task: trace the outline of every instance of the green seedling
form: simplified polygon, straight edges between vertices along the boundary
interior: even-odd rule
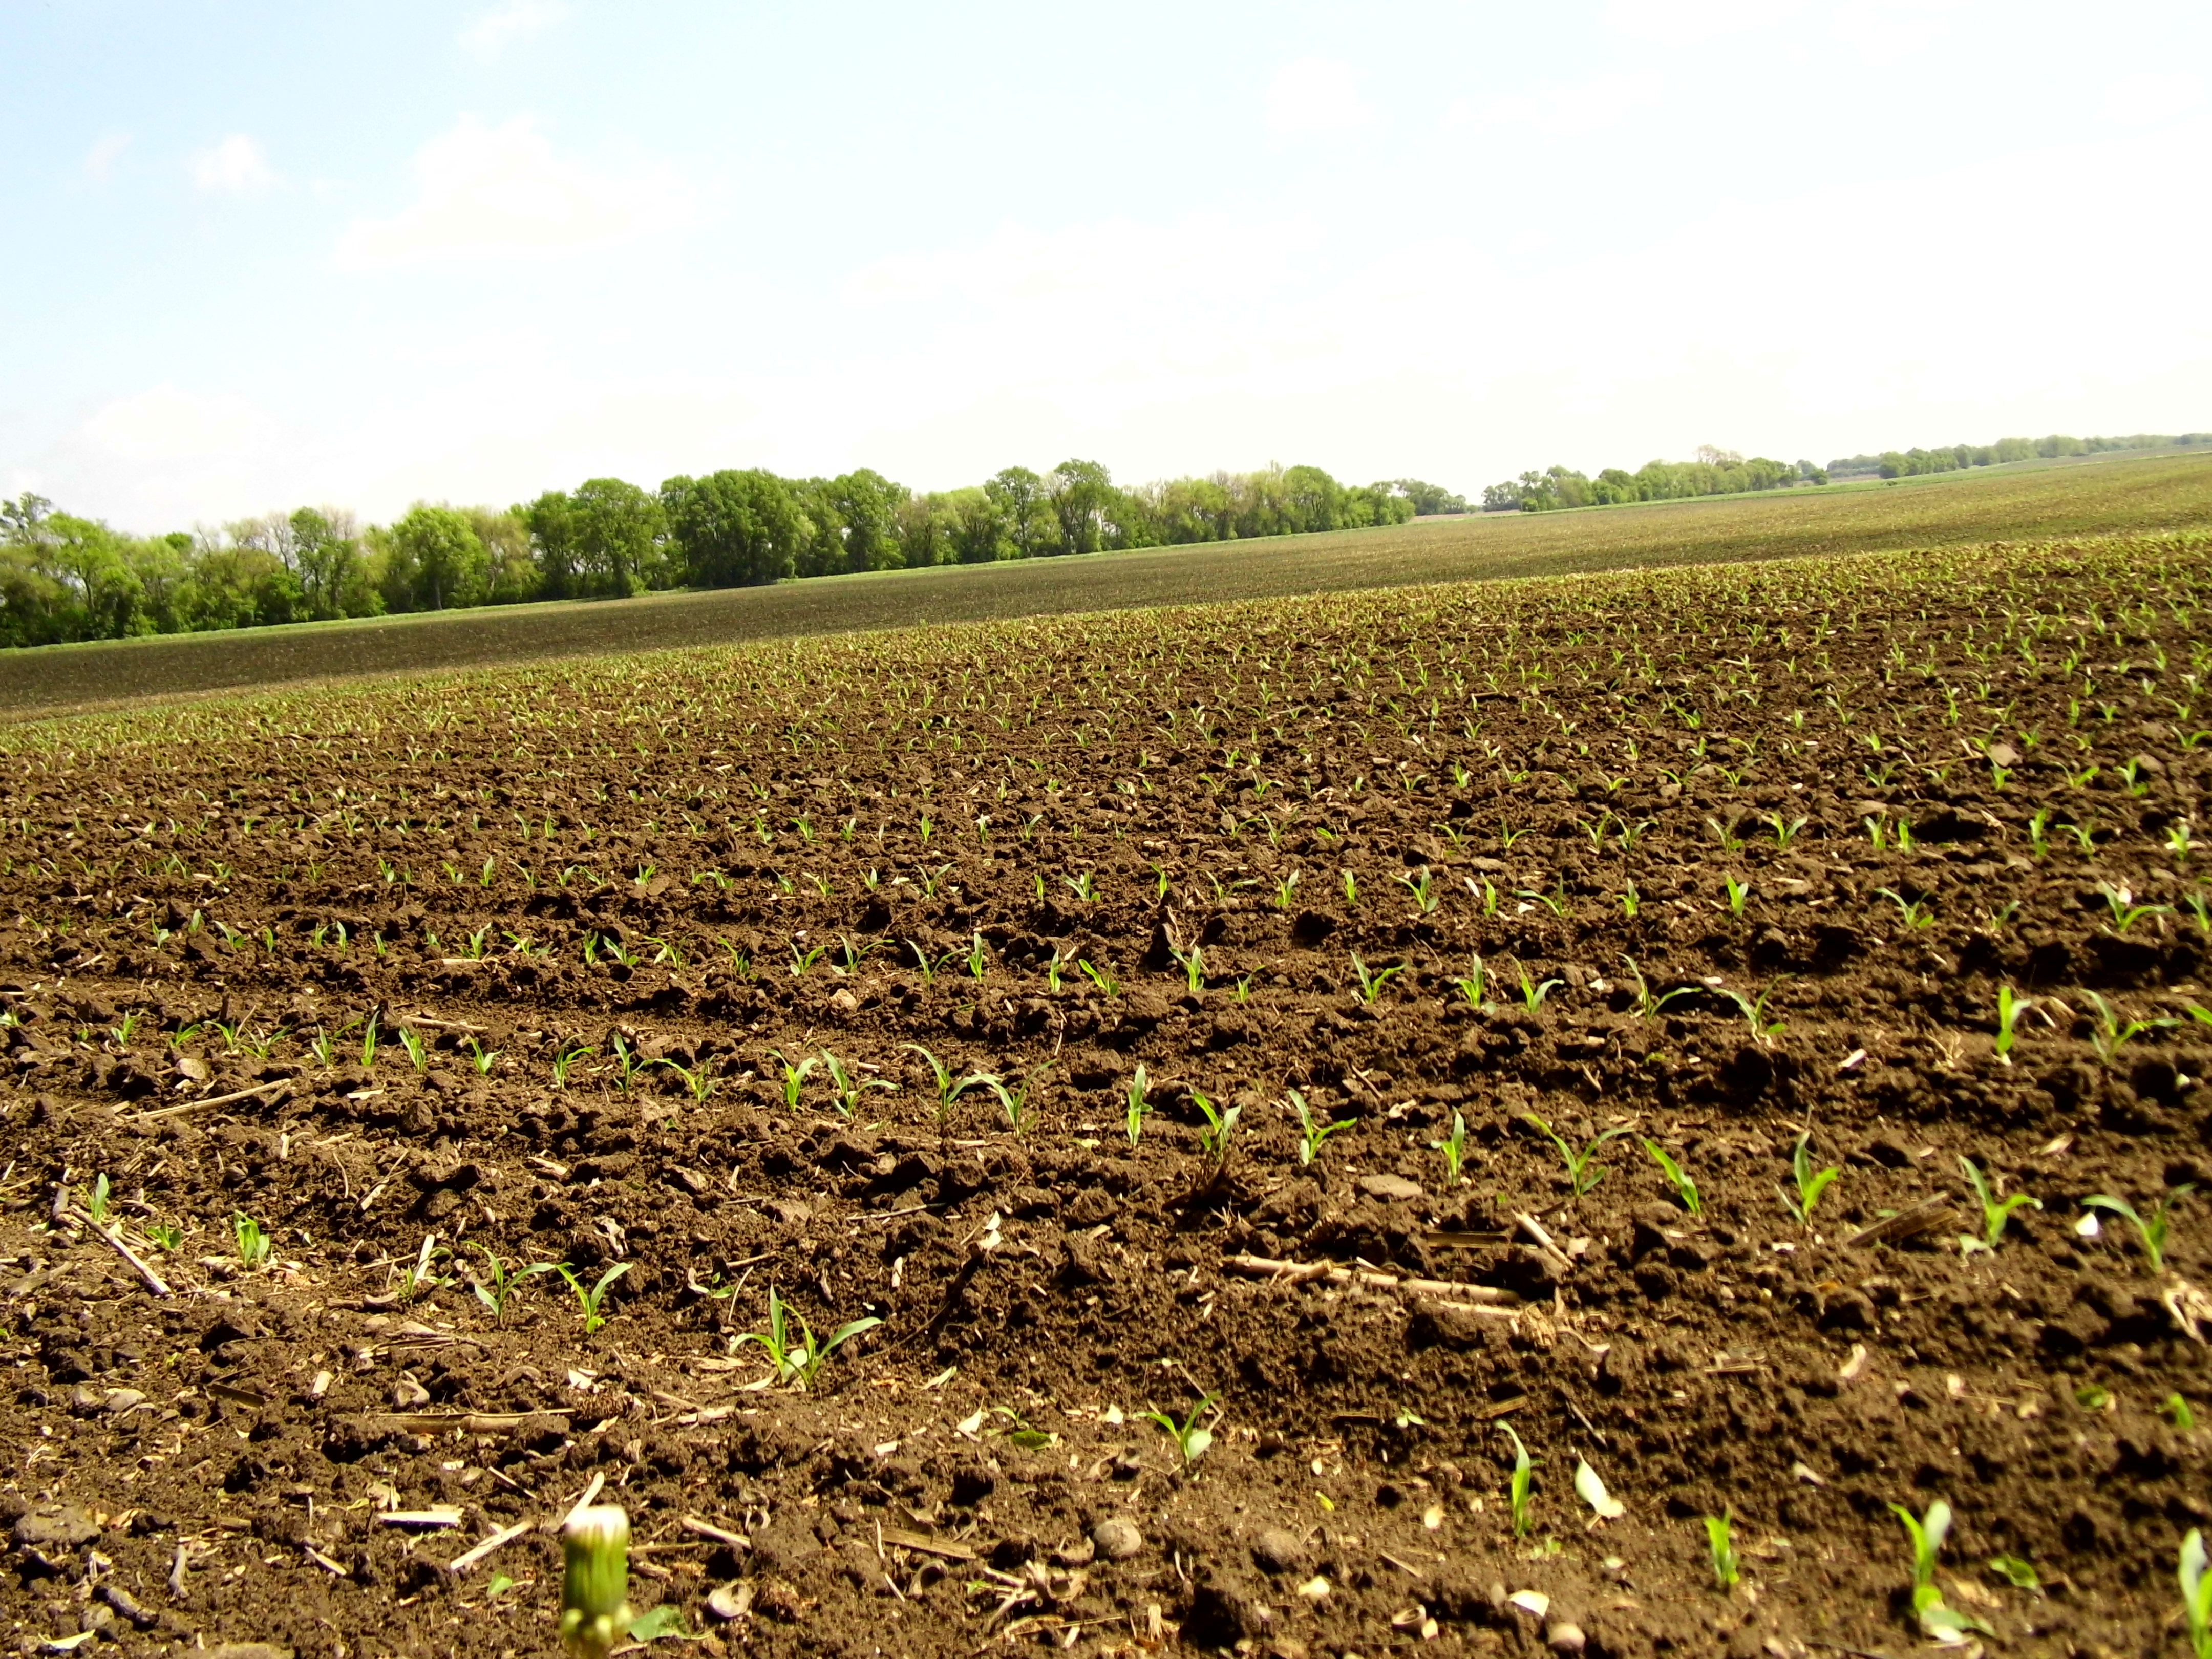
[[[1184,969],[1188,988],[1191,994],[1196,994],[1204,989],[1205,974],[1202,950],[1199,945],[1194,944],[1187,951],[1170,949],[1170,956]]]
[[[1301,1137],[1299,1157],[1301,1165],[1311,1165],[1317,1160],[1323,1145],[1329,1136],[1354,1127],[1355,1121],[1349,1119],[1324,1122],[1314,1116],[1300,1091],[1291,1088],[1285,1092],[1300,1125]]]
[[[2001,1062],[2009,1066],[2011,1051],[2015,1043],[2018,1023],[2025,1013],[2036,1006],[2034,1000],[2021,997],[2009,984],[1999,987],[1996,1006],[1996,1036],[1994,1045],[1995,1054]]]
[[[180,1229],[173,1224],[155,1223],[147,1224],[144,1229],[145,1235],[149,1241],[166,1253],[173,1253],[181,1247],[183,1236]]]
[[[1731,915],[1740,917],[1743,915],[1752,888],[1748,881],[1739,882],[1734,875],[1726,875],[1723,883],[1728,908]]]
[[[1118,996],[1121,983],[1105,970],[1094,965],[1086,959],[1079,958],[1077,963],[1079,971],[1091,980],[1101,994],[1109,1000]]]
[[[368,1016],[364,1026],[361,1048],[361,1064],[364,1069],[373,1068],[379,1047],[379,1018],[373,1011]]]
[[[1469,1006],[1479,1011],[1486,1011],[1487,974],[1482,957],[1478,954],[1472,954],[1468,975],[1454,977],[1451,981],[1461,993]]]
[[[1509,1480],[1509,1499],[1515,1536],[1527,1536],[1533,1529],[1533,1472],[1537,1461],[1532,1458],[1517,1433],[1510,1424],[1500,1425],[1512,1441],[1516,1455],[1515,1464]]]
[[[2041,1210],[2041,1201],[2020,1192],[2000,1199],[1995,1195],[1983,1171],[1962,1154],[1957,1160],[1982,1209],[1983,1228],[1978,1248],[1994,1252],[2014,1212],[2023,1206]],[[1975,1243],[1970,1237],[1961,1243]]]
[[[428,1065],[428,1047],[419,1033],[411,1028],[403,1026],[399,1033],[401,1042],[415,1070],[419,1073],[426,1072]]]
[[[630,1048],[622,1035],[617,1033],[610,1039],[617,1066],[617,1087],[625,1092],[631,1089],[636,1074],[649,1062],[643,1060],[638,1052]]]
[[[1370,972],[1357,951],[1353,951],[1350,957],[1363,1004],[1373,1005],[1381,990],[1390,979],[1404,970],[1408,964],[1401,963]]]
[[[2151,1272],[2154,1274],[2163,1271],[2166,1247],[2173,1210],[2183,1197],[2193,1191],[2193,1183],[2185,1183],[2168,1189],[2148,1217],[2126,1200],[2106,1194],[2092,1194],[2081,1201],[2085,1207],[2100,1210],[2122,1217],[2135,1228]]]
[[[1623,959],[1636,983],[1637,992],[1634,1012],[1642,1018],[1656,1018],[1668,1005],[1677,999],[1695,995],[1701,987],[1686,985],[1655,995],[1634,958],[1624,956]]]
[[[2178,1430],[2184,1432],[2192,1431],[2196,1427],[2196,1421],[2192,1409],[2185,1397],[2178,1392],[2173,1392],[2158,1408],[2159,1412],[2168,1418]]]
[[[1347,908],[1356,908],[1358,904],[1358,883],[1353,872],[1346,867],[1341,871],[1342,886]]]
[[[555,1087],[566,1088],[569,1072],[578,1061],[598,1054],[597,1046],[580,1044],[556,1053],[550,1063]]]
[[[2107,904],[2111,930],[2115,935],[2125,936],[2136,922],[2148,916],[2172,914],[2172,907],[2161,904],[2136,904],[2130,888],[2100,884],[2100,890]]]
[[[1577,1198],[1589,1193],[1606,1176],[1606,1168],[1595,1163],[1596,1152],[1608,1140],[1631,1133],[1626,1127],[1618,1127],[1601,1133],[1578,1152],[1546,1121],[1532,1112],[1523,1112],[1521,1118],[1541,1132],[1557,1148],[1565,1165],[1573,1194]]]
[[[980,983],[986,976],[988,968],[988,952],[979,932],[971,934],[971,945],[963,960],[973,978]]]
[[[472,1062],[481,1076],[489,1076],[502,1051],[498,1049],[486,1049],[478,1039],[471,1036],[468,1040]]]
[[[1133,1146],[1139,1143],[1145,1120],[1155,1109],[1148,1097],[1149,1079],[1146,1066],[1139,1061],[1126,1090],[1125,1103],[1125,1130],[1130,1144]]]
[[[1042,1080],[1047,1068],[1041,1068],[1028,1079],[1018,1091],[1011,1089],[1003,1079],[994,1077],[988,1079],[988,1085],[998,1099],[1011,1132],[1018,1138],[1026,1133],[1034,1115],[1034,1109],[1029,1105],[1029,1097]]]
[[[1809,822],[1808,818],[1801,816],[1794,820],[1787,820],[1779,811],[1767,814],[1765,821],[1774,830],[1778,850],[1786,850],[1798,833],[1803,830]]]
[[[1552,991],[1564,985],[1564,981],[1558,978],[1547,979],[1540,982],[1534,981],[1525,964],[1516,962],[1519,990],[1527,1011],[1532,1015],[1540,1010]]]
[[[553,1264],[541,1262],[526,1267],[505,1262],[487,1246],[476,1246],[484,1260],[484,1270],[480,1273],[471,1271],[471,1291],[491,1314],[496,1325],[503,1328],[511,1301],[524,1280],[555,1270]]]
[[[1462,1113],[1454,1110],[1452,1133],[1447,1138],[1429,1143],[1430,1148],[1441,1153],[1445,1162],[1447,1187],[1455,1187],[1462,1182],[1467,1139],[1466,1127]]]
[[[1711,1561],[1717,1587],[1724,1593],[1739,1584],[1741,1575],[1738,1558],[1732,1544],[1732,1517],[1724,1512],[1722,1516],[1703,1517]]]
[[[242,1212],[234,1212],[232,1224],[235,1254],[241,1267],[251,1269],[264,1266],[273,1255],[274,1237],[264,1231],[258,1221]]]
[[[1093,873],[1086,872],[1077,876],[1063,878],[1064,883],[1081,902],[1087,903],[1094,902],[1099,894]]]
[[[2167,1018],[2123,1020],[2105,996],[2084,988],[2081,994],[2089,1001],[2095,1012],[2092,1023],[2091,1042],[2102,1063],[2109,1068],[2116,1066],[2120,1049],[2136,1037],[2151,1030],[2174,1027],[2179,1022]]]
[[[1780,1018],[1769,1019],[1766,1005],[1784,980],[1777,978],[1755,1000],[1744,993],[1729,988],[1718,988],[1720,994],[1735,1004],[1756,1040],[1764,1041],[1778,1034],[1785,1028],[1787,1021]]]
[[[921,1056],[927,1065],[937,1095],[937,1115],[941,1123],[949,1119],[953,1105],[964,1095],[974,1089],[987,1087],[992,1080],[988,1074],[971,1073],[959,1079],[929,1050],[919,1044],[910,1042],[902,1046]]]
[[[872,1089],[895,1091],[896,1085],[888,1081],[861,1077],[855,1070],[850,1070],[830,1051],[825,1048],[819,1056],[833,1085],[833,1103],[841,1117],[851,1119],[866,1091]]]
[[[1909,900],[1894,889],[1884,887],[1875,890],[1879,895],[1889,897],[1898,907],[1903,924],[1911,929],[1923,930],[1934,926],[1933,913],[1924,900]]]
[[[2212,1659],[2212,1572],[2208,1572],[2208,1558],[2201,1531],[2193,1528],[2184,1538],[2179,1554],[2178,1576],[2191,1644],[2197,1659]]]
[[[2007,1553],[1992,1558],[1988,1564],[1989,1570],[2015,1589],[2038,1593],[2041,1590],[2039,1577],[2032,1564],[2020,1557]]]
[[[823,944],[804,949],[794,939],[790,946],[792,959],[789,970],[794,977],[803,976],[826,955],[830,948],[829,945]]]
[[[1436,890],[1431,872],[1425,866],[1414,876],[1401,875],[1397,879],[1413,893],[1420,915],[1432,914],[1441,904],[1441,894]]]
[[[1212,1403],[1215,1396],[1211,1394],[1202,1396],[1186,1418],[1179,1421],[1170,1413],[1152,1408],[1141,1414],[1176,1442],[1186,1471],[1208,1449],[1214,1437],[1211,1429],[1199,1425],[1199,1419]]]
[[[1923,1633],[1942,1641],[1956,1642],[1970,1632],[1988,1633],[1988,1626],[1970,1615],[1946,1607],[1934,1580],[1936,1562],[1952,1522],[1952,1509],[1940,1498],[1930,1503],[1923,1517],[1915,1517],[1908,1509],[1893,1503],[1888,1505],[1908,1531],[1913,1551],[1912,1606]]]
[[[1648,1153],[1662,1170],[1665,1178],[1686,1212],[1693,1217],[1702,1217],[1703,1212],[1699,1193],[1695,1182],[1679,1164],[1651,1139],[1642,1139],[1642,1144]]]
[[[647,1066],[657,1066],[673,1072],[684,1084],[696,1102],[702,1104],[714,1093],[720,1086],[719,1080],[708,1073],[704,1067],[689,1068],[673,1059],[663,1058],[647,1062]]]
[[[801,1104],[804,1085],[806,1079],[819,1063],[819,1056],[810,1056],[795,1063],[777,1049],[769,1054],[781,1066],[781,1084],[786,1109],[796,1111]]]
[[[626,1512],[617,1505],[596,1505],[576,1510],[563,1528],[564,1578],[558,1633],[570,1659],[606,1659],[629,1632],[633,1619],[627,1596],[627,1559],[631,1532]]]
[[[632,1263],[621,1261],[609,1267],[594,1285],[588,1287],[569,1263],[537,1263],[530,1271],[533,1273],[548,1270],[557,1273],[568,1285],[580,1306],[585,1336],[589,1337],[607,1322],[608,1316],[602,1311],[605,1297],[614,1283],[629,1272]]]
[[[1242,1107],[1232,1103],[1225,1109],[1218,1109],[1207,1097],[1194,1090],[1191,1097],[1204,1118],[1205,1123],[1199,1132],[1201,1150],[1209,1161],[1218,1168],[1225,1163],[1232,1135],[1241,1115]]]
[[[847,1341],[884,1322],[878,1317],[866,1317],[848,1322],[818,1343],[805,1319],[783,1301],[771,1285],[768,1307],[768,1330],[763,1333],[750,1333],[737,1338],[738,1344],[759,1343],[775,1366],[775,1380],[780,1383],[791,1382],[803,1389],[810,1387],[830,1357]],[[799,1334],[794,1340],[790,1332],[794,1325]]]
[[[109,1178],[104,1171],[97,1175],[86,1197],[85,1212],[88,1218],[95,1227],[106,1228],[110,1218],[112,1212]]]
[[[1793,1149],[1791,1169],[1796,1191],[1777,1185],[1786,1210],[1799,1224],[1809,1229],[1816,1206],[1827,1187],[1840,1175],[1839,1165],[1814,1170],[1809,1150],[1811,1140],[1809,1131],[1800,1133]]]

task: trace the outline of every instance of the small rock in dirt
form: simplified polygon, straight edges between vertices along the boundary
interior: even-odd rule
[[[812,1212],[811,1206],[795,1200],[774,1200],[765,1206],[768,1213],[776,1221],[786,1225],[794,1226],[803,1224],[811,1218]]]
[[[1098,1553],[1113,1561],[1129,1559],[1139,1553],[1145,1547],[1144,1536],[1134,1522],[1123,1516],[1113,1516],[1101,1520],[1092,1528],[1091,1538]]]
[[[742,1580],[717,1587],[706,1599],[707,1608],[714,1617],[726,1621],[733,1621],[746,1615],[752,1605],[753,1593],[751,1585]]]
[[[34,1510],[18,1517],[11,1530],[16,1546],[27,1549],[72,1551],[99,1537],[100,1528],[75,1505]]]
[[[1304,1550],[1302,1541],[1296,1534],[1282,1528],[1268,1528],[1258,1533],[1251,1542],[1250,1552],[1255,1565],[1269,1575],[1278,1575],[1299,1570],[1304,1565]]]
[[[1089,1565],[1095,1559],[1098,1550],[1095,1540],[1085,1537],[1074,1543],[1054,1549],[1050,1554],[1054,1565],[1065,1569],[1076,1569]]]
[[[1418,1183],[1401,1176],[1389,1174],[1373,1174],[1360,1177],[1358,1184],[1360,1189],[1370,1196],[1386,1201],[1410,1201],[1425,1196],[1424,1188]]]
[[[1547,1645],[1555,1652],[1565,1654],[1578,1654],[1583,1651],[1586,1644],[1585,1634],[1579,1626],[1571,1621],[1559,1620],[1548,1626],[1546,1633]]]
[[[403,1371],[391,1391],[391,1400],[395,1409],[404,1411],[416,1410],[430,1403],[431,1397],[428,1390],[411,1373]]]

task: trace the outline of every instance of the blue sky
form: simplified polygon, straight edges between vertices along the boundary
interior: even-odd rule
[[[812,475],[869,465],[916,489],[971,483],[1005,465],[1096,458],[1121,479],[1310,461],[1352,481],[1414,474],[1469,491],[1532,465],[1631,465],[1711,442],[1791,459],[2026,433],[2212,428],[2212,325],[2201,301],[2212,242],[2201,162],[2212,136],[2212,9],[2196,3],[2092,8],[2010,0],[1602,0],[1544,4],[759,5],[561,0],[336,5],[14,0],[0,9],[0,181],[14,233],[0,276],[0,484],[144,531],[325,501],[384,518],[417,498],[504,503],[610,472],[639,483],[731,465]]]

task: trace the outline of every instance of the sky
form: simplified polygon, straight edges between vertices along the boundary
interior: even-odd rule
[[[2202,159],[2212,144],[2212,6],[2144,0],[2108,9],[2027,0],[1547,0],[1547,4],[1122,0],[1116,7],[580,0],[296,4],[234,0],[0,0],[0,186],[13,232],[0,263],[0,488],[146,532],[325,502],[386,520],[417,499],[503,505],[603,475],[642,483],[732,465],[823,476],[867,465],[917,490],[973,483],[1005,466],[1097,459],[1121,482],[1304,462],[1352,482],[1418,476],[1468,493],[1534,465],[1633,466],[1711,444],[1790,459],[2005,436],[2212,428],[2212,222]]]

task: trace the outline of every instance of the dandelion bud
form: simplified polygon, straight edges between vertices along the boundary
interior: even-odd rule
[[[631,1616],[627,1600],[627,1556],[631,1533],[626,1512],[618,1505],[599,1505],[579,1510],[568,1521],[563,1535],[565,1565],[562,1613],[558,1631],[564,1646],[575,1659],[605,1659],[624,1635]]]

